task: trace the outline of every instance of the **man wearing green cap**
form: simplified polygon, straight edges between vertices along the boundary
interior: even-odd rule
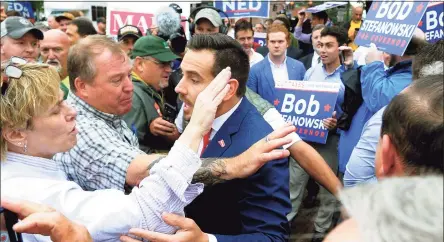
[[[165,120],[165,102],[163,93],[163,89],[167,87],[169,77],[172,72],[172,61],[180,57],[175,55],[164,40],[155,36],[150,35],[139,38],[135,44],[131,56],[133,60],[133,65],[132,80],[134,85],[134,89],[132,103],[132,108],[130,112],[123,117],[125,121],[139,139],[139,148],[146,153],[152,153],[158,150],[169,150],[174,142],[179,136],[179,132],[174,124]]]

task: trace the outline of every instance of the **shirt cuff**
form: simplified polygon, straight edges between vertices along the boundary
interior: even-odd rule
[[[206,234],[208,235],[208,239],[210,239],[207,241],[212,242],[217,242],[217,239],[214,235],[210,234]]]
[[[274,130],[278,129],[286,125],[286,123],[282,116],[275,108],[271,108],[264,114],[264,118]],[[291,138],[292,141],[288,144],[283,146],[284,149],[286,149],[295,143],[301,141],[301,138],[294,132],[291,133],[286,136],[290,138]]]

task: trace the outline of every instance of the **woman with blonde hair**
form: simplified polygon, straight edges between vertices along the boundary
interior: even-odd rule
[[[167,233],[174,233],[177,228],[165,224],[160,216],[162,212],[183,214],[183,208],[203,191],[203,184],[191,184],[192,176],[202,163],[196,153],[200,141],[211,125],[217,106],[227,91],[224,84],[228,81],[229,71],[225,71],[217,82],[213,85],[214,90],[208,91],[205,101],[206,105],[199,108],[205,110],[190,121],[191,128],[175,144],[167,157],[151,168],[150,175],[142,181],[139,187],[135,187],[129,195],[117,190],[100,190],[92,192],[84,191],[75,183],[67,180],[65,175],[51,158],[57,153],[71,149],[77,143],[76,111],[63,100],[63,94],[59,87],[60,80],[57,71],[51,66],[40,64],[25,64],[25,60],[15,57],[6,65],[2,65],[2,92],[0,104],[1,128],[1,186],[2,196],[8,198],[26,200],[51,206],[73,221],[85,225],[94,241],[117,241],[122,234],[128,233],[129,229],[134,227]],[[23,234],[24,241],[50,241],[50,237],[38,235]],[[169,211],[159,211],[157,204],[167,205]],[[213,113],[213,118],[208,113]]]

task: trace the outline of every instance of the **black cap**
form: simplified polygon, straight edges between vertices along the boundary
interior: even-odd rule
[[[37,28],[27,19],[23,17],[13,16],[9,17],[8,17],[2,22],[1,23],[1,37],[7,36],[14,39],[18,39],[23,37],[28,32],[33,34],[37,39],[42,40],[43,40],[44,36],[42,31]]]
[[[133,36],[137,38],[137,39],[143,36],[143,35],[139,28],[133,25],[126,25],[122,27],[118,30],[118,36],[117,34],[118,40],[119,41],[121,41],[124,37],[129,36]]]

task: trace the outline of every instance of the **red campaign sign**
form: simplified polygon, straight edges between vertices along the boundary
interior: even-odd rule
[[[151,27],[155,21],[155,15],[150,13],[126,12],[128,11],[118,11],[110,10],[110,35],[117,35],[119,28],[125,25],[133,25],[138,27],[145,36],[147,29]],[[185,30],[185,23],[187,22],[181,22],[182,26]],[[182,19],[186,19],[187,18],[181,15]]]

